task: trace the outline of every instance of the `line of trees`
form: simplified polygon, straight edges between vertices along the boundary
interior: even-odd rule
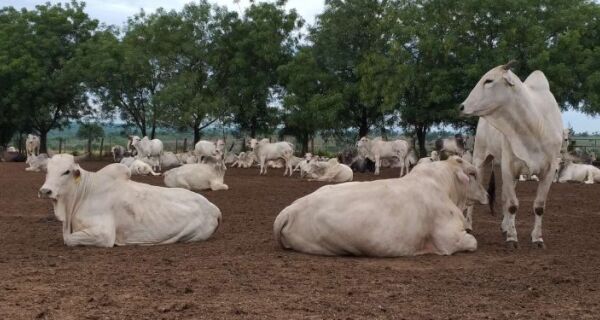
[[[324,10],[309,27],[294,10],[285,10],[286,1],[252,3],[242,14],[202,1],[188,4],[178,11],[141,12],[130,18],[124,28],[101,25],[85,13],[85,3],[75,1],[65,4],[41,4],[30,10],[7,7],[0,10],[0,145],[6,146],[15,133],[33,131],[39,133],[45,151],[47,132],[79,119],[118,117],[136,126],[140,134],[154,137],[157,127],[170,127],[193,131],[195,142],[201,138],[203,130],[215,122],[230,124],[251,137],[275,132],[295,136],[305,152],[312,137],[321,132],[332,135],[356,132],[357,137],[369,134],[385,135],[390,128],[399,126],[417,139],[421,155],[425,152],[425,137],[432,127],[440,124],[471,128],[475,120],[459,118],[455,108],[486,70],[512,59],[518,59],[517,74],[524,76],[536,69],[544,70],[561,107],[598,115],[600,110],[600,5],[590,0],[326,0]]]

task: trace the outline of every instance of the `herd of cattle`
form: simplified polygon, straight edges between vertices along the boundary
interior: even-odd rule
[[[312,193],[295,201],[281,212],[274,221],[274,236],[280,247],[320,255],[360,255],[386,257],[432,253],[447,255],[456,251],[475,251],[478,243],[472,234],[472,213],[474,203],[493,205],[495,198],[495,177],[492,169],[488,191],[482,187],[485,166],[500,164],[502,179],[502,230],[510,247],[517,247],[515,220],[519,205],[515,191],[516,181],[530,179],[540,181],[533,207],[535,223],[530,238],[536,247],[543,247],[542,222],[547,195],[552,182],[578,181],[588,183],[600,182],[600,169],[582,162],[567,152],[568,132],[563,129],[560,111],[543,73],[536,70],[523,82],[510,70],[510,63],[492,69],[483,76],[460,107],[461,114],[480,117],[475,137],[439,139],[429,157],[417,159],[411,143],[404,140],[387,141],[362,137],[353,149],[340,153],[337,158],[325,159],[307,153],[303,158],[294,156],[294,147],[291,143],[251,139],[248,145],[249,151],[236,154],[226,152],[224,140],[198,142],[193,151],[177,154],[164,151],[161,140],[131,136],[126,147],[116,146],[112,149],[114,162],[95,173],[83,170],[78,164],[78,158],[68,154],[48,155],[39,153],[39,138],[30,134],[26,142],[28,171],[46,171],[46,180],[38,196],[52,199],[55,216],[63,223],[63,236],[66,246],[87,245],[109,247],[116,245],[142,244],[147,245],[206,240],[216,231],[221,219],[221,211],[195,190],[229,190],[224,182],[227,166],[245,168],[258,166],[261,174],[266,174],[268,167],[285,168],[284,176],[299,172],[301,178],[340,184],[323,186]],[[400,179],[384,179],[367,182],[353,182],[353,170],[365,171],[370,163],[376,176],[382,166],[399,167]],[[166,188],[131,181],[131,175],[163,175]]]

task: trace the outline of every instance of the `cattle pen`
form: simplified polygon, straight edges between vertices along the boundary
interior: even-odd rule
[[[474,235],[478,241],[478,251],[450,256],[431,255],[391,259],[314,256],[283,250],[276,245],[272,233],[273,220],[280,211],[296,199],[321,187],[324,183],[306,181],[282,176],[283,169],[270,169],[267,176],[259,176],[257,168],[228,170],[225,178],[229,191],[200,192],[223,211],[223,221],[214,237],[205,242],[146,247],[138,246],[109,248],[67,247],[63,244],[60,223],[53,218],[51,202],[36,198],[44,179],[44,174],[25,172],[23,163],[1,163],[0,168],[1,183],[6,187],[0,189],[0,275],[0,319],[239,319],[257,318],[297,319],[596,319],[600,311],[600,238],[596,237],[600,224],[600,205],[594,196],[600,192],[600,185],[554,184],[547,204],[545,234],[548,249],[535,249],[528,243],[526,234],[531,227],[531,210],[536,184],[531,182],[518,183],[517,191],[522,200],[520,217],[516,226],[523,235],[521,246],[513,251],[506,248],[500,230],[500,217],[490,215],[487,206],[477,206],[474,215]],[[95,171],[105,166],[108,162],[82,162],[83,169]],[[163,185],[162,177],[136,177],[135,180],[155,185]],[[383,169],[380,178],[397,178],[397,170]],[[373,180],[374,175],[355,173],[355,180]]]

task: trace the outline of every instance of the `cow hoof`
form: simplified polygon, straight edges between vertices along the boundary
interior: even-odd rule
[[[465,229],[466,233],[471,234],[472,234],[472,229],[468,228]]]
[[[518,248],[518,243],[517,241],[509,240],[510,241],[506,241],[506,247],[511,250],[519,249]]]
[[[544,242],[542,241],[537,241],[533,242],[533,244],[534,248],[539,249],[546,249],[546,246]]]
[[[502,235],[504,239],[505,238],[507,237],[507,231],[502,231]]]

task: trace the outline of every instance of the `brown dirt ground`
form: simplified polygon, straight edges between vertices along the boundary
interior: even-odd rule
[[[533,220],[531,209],[536,183],[520,183],[518,188],[521,204],[518,227],[522,246],[513,252],[504,247],[499,227],[500,216],[490,216],[486,207],[478,207],[475,214],[475,235],[479,242],[479,251],[467,254],[387,259],[312,256],[279,249],[272,238],[272,223],[279,211],[296,199],[316,189],[323,184],[281,177],[282,170],[270,170],[267,177],[258,176],[258,169],[230,169],[225,177],[230,191],[202,192],[223,211],[223,223],[215,236],[206,242],[149,247],[71,248],[63,246],[60,223],[51,219],[51,203],[37,198],[36,194],[44,179],[44,174],[25,172],[23,163],[0,163],[0,319],[235,319],[239,318],[316,319],[600,319],[600,200],[600,185],[556,184],[552,187],[544,222],[547,250],[533,249],[528,240]],[[161,185],[161,177],[141,177],[134,180]],[[82,167],[96,171],[107,163],[87,162]],[[382,177],[395,177],[397,170],[384,170]],[[372,175],[356,174],[357,180],[374,179]]]

